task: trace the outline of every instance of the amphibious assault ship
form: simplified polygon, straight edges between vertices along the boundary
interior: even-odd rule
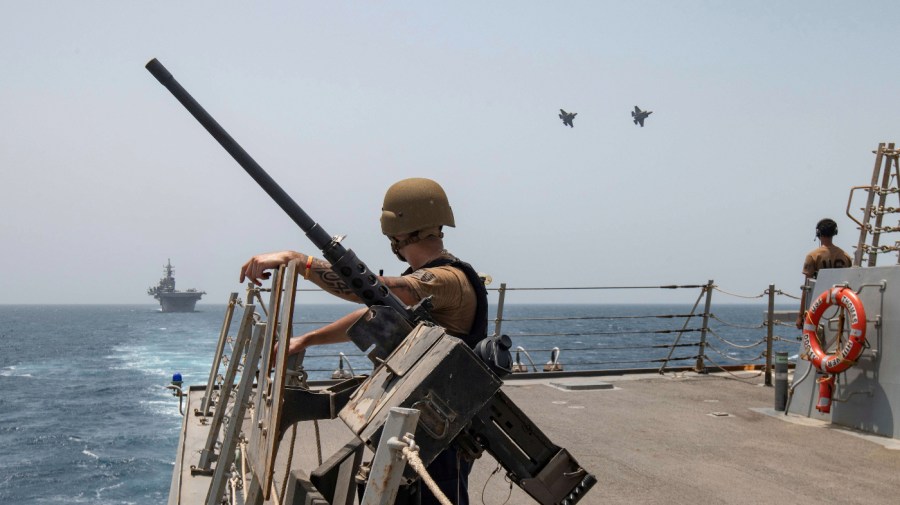
[[[177,291],[175,288],[175,280],[173,276],[174,270],[169,259],[164,267],[165,276],[161,278],[156,286],[153,286],[148,289],[148,295],[152,296],[159,301],[162,312],[191,312],[195,311],[195,306],[205,292],[194,289],[189,289],[185,291]]]

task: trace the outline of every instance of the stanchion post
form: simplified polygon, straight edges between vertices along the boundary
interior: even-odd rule
[[[499,336],[501,331],[505,298],[506,288],[506,283],[501,283],[499,290],[498,304],[497,309],[495,324],[494,336]]]
[[[775,288],[774,284],[770,284],[768,288],[768,304],[767,321],[766,323],[767,329],[765,363],[765,385],[771,387],[772,385],[772,359],[774,331],[774,306]]]
[[[714,281],[710,279],[704,288],[706,296],[704,309],[699,348],[697,359],[695,366],[695,371],[699,373],[707,373],[703,359],[705,353],[706,341],[706,336],[708,329],[709,318],[711,307],[711,299]]]
[[[413,409],[393,407],[389,411],[373,461],[367,485],[361,501],[361,505],[388,505],[394,503],[399,486],[402,480],[406,463],[402,451],[395,446],[407,434],[415,433],[420,411]]]
[[[784,411],[786,407],[788,386],[787,387],[788,377],[788,356],[787,352],[777,352],[775,355],[775,396],[774,407],[775,411]]]

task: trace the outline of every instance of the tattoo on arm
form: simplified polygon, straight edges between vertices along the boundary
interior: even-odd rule
[[[314,258],[311,267],[311,272],[309,278],[312,282],[324,290],[340,298],[350,301],[360,303],[364,303],[338,274],[334,272],[328,262],[318,258]],[[381,277],[382,282],[402,301],[408,305],[413,305],[420,301],[419,297],[401,277]]]
[[[314,257],[311,267],[311,271],[310,280],[324,290],[334,295],[347,300],[357,302],[361,302],[354,293],[331,268],[328,262]]]

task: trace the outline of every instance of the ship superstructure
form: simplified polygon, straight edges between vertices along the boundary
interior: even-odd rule
[[[169,258],[164,268],[165,276],[161,278],[156,286],[153,286],[148,289],[148,295],[152,296],[159,301],[162,312],[193,312],[197,303],[205,292],[194,289],[189,289],[185,291],[178,291],[175,287],[175,280],[173,275],[174,269]]]

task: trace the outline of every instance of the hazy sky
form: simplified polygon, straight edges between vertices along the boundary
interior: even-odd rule
[[[877,143],[899,140],[900,73],[895,2],[701,2],[695,1],[439,2],[3,1],[0,18],[0,240],[0,262],[4,267],[0,303],[156,303],[146,293],[171,257],[179,287],[206,290],[205,303],[225,303],[229,291],[241,290],[238,267],[254,253],[290,248],[316,254],[307,238],[230,157],[143,67],[152,57],[158,60],[328,233],[347,235],[345,242],[374,270],[402,271],[380,231],[378,219],[385,189],[399,178],[431,177],[445,186],[458,226],[445,232],[449,250],[512,287],[701,284],[712,278],[725,291],[758,295],[770,284],[799,295],[803,255],[814,246],[814,225],[820,217],[834,217],[842,230],[836,241],[852,254],[859,233],[845,214],[850,186],[869,184]],[[670,292],[629,291],[577,296],[580,301],[671,301]],[[633,105],[655,111],[642,129],[630,122]],[[578,112],[574,129],[562,126],[558,109]]]

